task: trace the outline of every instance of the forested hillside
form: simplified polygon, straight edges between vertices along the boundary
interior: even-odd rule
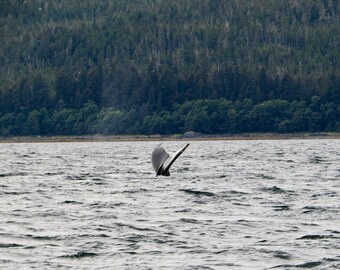
[[[92,134],[97,133],[109,134],[156,133],[166,134],[193,131],[208,133],[227,133],[267,131],[289,132],[302,131],[340,131],[340,0],[334,0],[184,0],[1,0],[0,8],[0,135]]]

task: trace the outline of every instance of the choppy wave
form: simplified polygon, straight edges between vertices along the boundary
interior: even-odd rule
[[[0,263],[2,269],[14,269],[19,265],[26,269],[238,269],[340,269],[339,245],[340,237],[339,226],[340,192],[339,171],[340,158],[338,151],[340,144],[339,140],[278,140],[274,141],[220,141],[192,142],[189,148],[173,165],[170,177],[155,177],[148,157],[157,142],[95,143],[59,143],[3,144],[0,148],[2,167],[0,171]],[[186,142],[162,142],[169,152],[174,152]]]

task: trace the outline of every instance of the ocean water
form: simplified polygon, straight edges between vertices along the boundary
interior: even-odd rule
[[[170,177],[156,177],[150,162],[151,152],[158,142],[26,143],[0,144],[0,269],[7,269],[340,269],[340,140],[259,140],[255,141],[193,141],[188,148],[173,165]],[[167,141],[162,144],[170,154],[185,145],[184,141]]]

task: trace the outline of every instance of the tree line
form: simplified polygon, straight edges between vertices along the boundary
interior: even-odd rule
[[[61,108],[50,113],[46,108],[32,110],[27,116],[21,112],[16,114],[8,113],[0,118],[0,134],[4,136],[17,135],[53,135],[114,134],[118,135],[125,134],[160,134],[164,135],[185,133],[191,131],[207,134],[232,134],[244,132],[276,132],[285,133],[310,131],[314,132],[327,131],[340,131],[340,105],[333,103],[322,104],[320,97],[314,95],[308,103],[304,101],[271,100],[255,104],[250,98],[242,101],[231,101],[223,98],[211,100],[203,99],[187,101],[180,105],[175,105],[171,111],[156,112],[145,116],[139,111],[132,109],[128,111],[110,108],[100,107],[93,101],[87,103],[80,109]]]

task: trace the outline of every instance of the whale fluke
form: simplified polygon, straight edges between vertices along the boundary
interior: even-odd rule
[[[153,168],[155,171],[157,176],[161,175],[166,176],[170,176],[169,170],[172,165],[175,161],[186,149],[189,145],[189,143],[183,147],[176,152],[173,157],[170,156],[160,144],[153,150],[151,158]]]

